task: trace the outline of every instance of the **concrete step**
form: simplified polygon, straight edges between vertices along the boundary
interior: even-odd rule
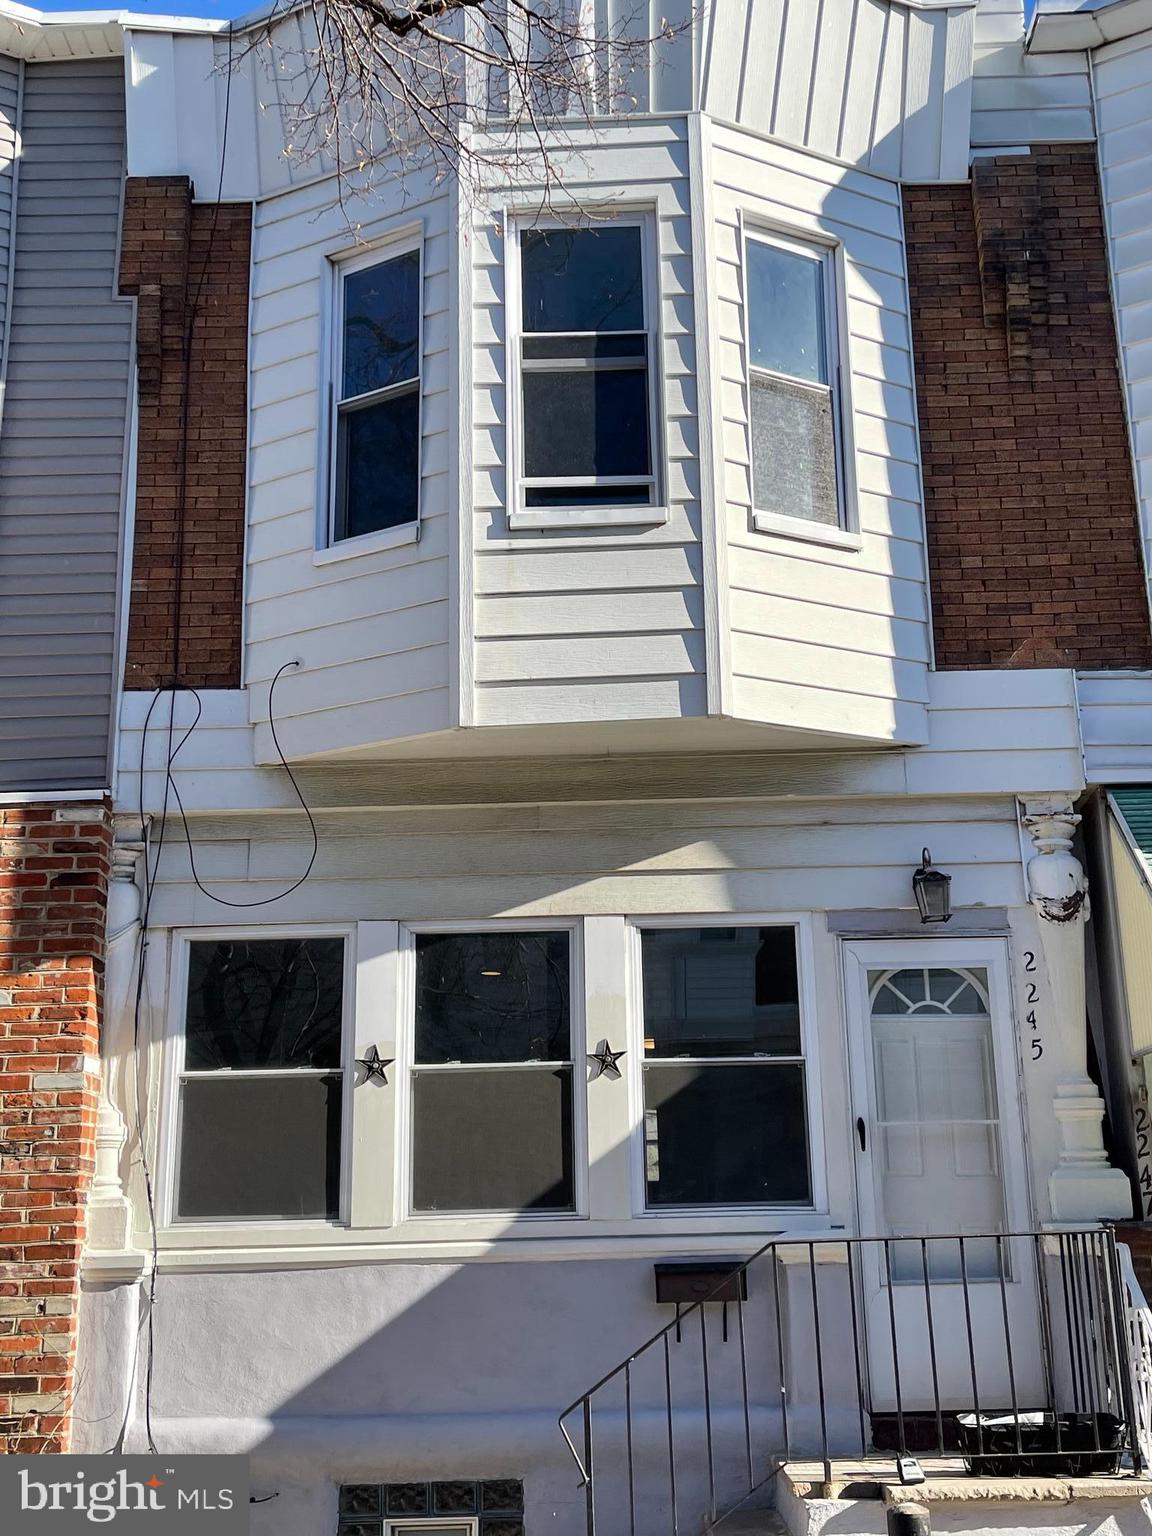
[[[775,1511],[767,1510],[736,1511],[712,1527],[708,1536],[741,1536],[787,1536],[787,1529]]]

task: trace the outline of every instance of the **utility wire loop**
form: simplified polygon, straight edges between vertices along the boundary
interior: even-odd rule
[[[189,857],[192,880],[201,893],[220,904],[234,909],[251,909],[270,905],[291,895],[304,884],[311,874],[318,855],[319,843],[318,828],[295,775],[282,750],[276,727],[275,696],[277,686],[284,672],[302,665],[295,658],[281,665],[274,676],[269,689],[269,725],[276,752],[309,824],[312,848],[303,873],[283,890],[273,895],[252,900],[235,900],[218,894],[207,887],[196,870],[195,845],[189,821],[173,771],[177,757],[199,722],[203,711],[200,695],[195,688],[187,688],[196,701],[197,713],[169,756],[166,775],[181,816]]]

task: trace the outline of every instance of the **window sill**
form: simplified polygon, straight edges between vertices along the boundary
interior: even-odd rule
[[[586,529],[621,527],[656,526],[669,522],[668,507],[609,507],[546,509],[548,508],[509,510],[508,522],[510,530],[567,528]]]
[[[420,528],[419,521],[344,540],[313,552],[313,563],[319,566],[326,565],[364,555],[385,551],[418,541]]]
[[[863,543],[862,536],[858,531],[845,529],[761,511],[753,511],[753,526],[756,531],[846,550],[859,551]]]

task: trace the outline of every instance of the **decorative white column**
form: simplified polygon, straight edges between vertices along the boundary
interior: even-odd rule
[[[1025,801],[1023,822],[1035,850],[1027,865],[1028,896],[1037,916],[1054,1028],[1049,1038],[1060,1058],[1053,1102],[1059,1137],[1058,1161],[1048,1180],[1053,1221],[1069,1223],[1129,1217],[1132,1212],[1130,1184],[1125,1174],[1109,1165],[1102,1134],[1105,1103],[1087,1071],[1087,1032],[1085,962],[1085,926],[1090,911],[1085,870],[1072,852],[1074,832],[1080,820],[1068,795]]]
[[[95,1130],[95,1170],[88,1203],[87,1250],[97,1261],[86,1266],[106,1271],[116,1267],[112,1254],[129,1255],[126,1271],[139,1269],[139,1255],[130,1254],[132,1227],[130,1202],[125,1192],[121,1163],[128,1136],[127,1124],[115,1101],[118,1088],[126,1082],[125,1061],[132,1048],[132,1027],[141,936],[141,891],[137,881],[138,867],[144,851],[143,832],[140,822],[118,818],[114,835],[108,899],[104,1000],[101,1039],[101,1092]]]

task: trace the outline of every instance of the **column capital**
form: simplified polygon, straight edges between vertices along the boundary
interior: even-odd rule
[[[1050,923],[1075,923],[1088,917],[1088,889],[1085,871],[1073,852],[1075,833],[1082,817],[1073,809],[1074,801],[1070,795],[1051,795],[1022,801],[1022,824],[1029,835],[1034,851],[1027,864],[1028,898],[1042,919]]]

